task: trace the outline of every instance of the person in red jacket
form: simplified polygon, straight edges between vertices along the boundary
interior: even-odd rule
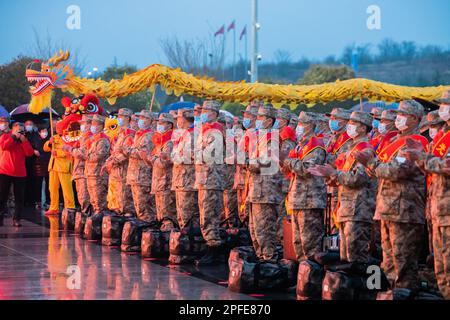
[[[13,124],[12,131],[1,135],[0,140],[0,226],[3,225],[4,212],[6,211],[6,206],[11,185],[13,184],[15,204],[15,209],[13,217],[13,226],[17,227],[21,226],[20,221],[21,213],[24,206],[25,181],[26,175],[25,159],[33,155],[34,151],[31,145],[24,135],[24,124],[18,122]]]

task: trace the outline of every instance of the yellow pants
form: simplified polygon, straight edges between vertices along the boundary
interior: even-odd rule
[[[51,200],[50,202],[50,206],[49,210],[59,211],[59,190],[60,184],[62,189],[64,200],[64,207],[68,209],[75,209],[74,192],[73,194],[71,175],[70,173],[64,173],[53,171],[49,171],[49,188]]]
[[[118,210],[120,206],[119,202],[119,198],[117,195],[118,191],[117,188],[117,184],[113,183],[110,182],[112,182],[110,179],[108,186],[107,201],[107,205],[108,209],[113,211]]]

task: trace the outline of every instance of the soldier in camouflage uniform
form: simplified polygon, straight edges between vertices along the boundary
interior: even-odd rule
[[[80,129],[82,132],[77,146],[73,148],[68,145],[64,145],[63,149],[66,149],[71,152],[73,159],[73,167],[72,180],[75,181],[76,190],[81,212],[86,213],[89,207],[90,203],[90,199],[87,187],[87,180],[85,174],[85,162],[87,158],[87,151],[88,143],[92,135],[90,128],[92,119],[92,115],[83,115],[80,124]]]
[[[87,186],[91,204],[96,215],[106,209],[107,201],[106,202],[108,182],[108,175],[104,172],[101,169],[106,160],[109,156],[110,152],[110,144],[109,139],[103,132],[105,121],[105,117],[98,115],[94,115],[92,119],[91,128],[92,136],[88,142],[86,162],[85,163],[85,175],[87,179]]]
[[[158,221],[162,223],[161,228],[162,231],[169,231],[177,226],[177,218],[175,198],[175,194],[171,189],[173,164],[170,156],[172,152],[173,146],[172,138],[173,128],[175,121],[171,114],[163,113],[159,115],[157,130],[153,136],[153,150],[145,159],[143,154],[143,158],[152,168],[152,180],[151,193],[155,195],[156,212]]]
[[[301,112],[298,118],[298,125],[297,130],[299,142],[297,146],[289,153],[289,157],[285,159],[283,167],[289,172],[291,178],[288,196],[288,209],[292,211],[292,226],[294,247],[298,261],[314,256],[314,254],[322,251],[322,241],[324,234],[324,210],[326,206],[326,193],[325,182],[323,178],[311,175],[307,170],[313,166],[324,164],[326,157],[326,152],[324,142],[315,136],[316,120],[314,113],[308,112]]]
[[[421,151],[420,146],[417,142],[415,147],[417,155],[413,157],[408,152],[407,158],[412,161],[416,160],[416,163],[426,170],[427,173],[431,175],[431,181],[432,189],[429,195],[430,199],[430,213],[432,221],[432,236],[434,256],[434,268],[438,286],[441,293],[446,300],[450,300],[450,195],[450,89],[443,94],[442,98],[435,101],[440,104],[439,117],[446,123],[440,132],[434,137],[431,152],[427,154]]]
[[[290,120],[288,125],[295,131],[297,127],[298,123],[298,118],[296,114],[295,113],[291,113],[291,115]]]
[[[137,114],[133,114],[131,117],[130,124],[130,128],[136,132],[139,130],[138,122],[139,120],[139,116],[138,118]]]
[[[291,118],[291,112],[287,109],[282,108],[278,110],[276,122],[274,128],[279,130],[280,146],[280,158],[286,159],[289,153],[289,152],[295,148],[297,142],[297,138],[296,134],[295,129],[292,129],[289,125]],[[283,200],[280,204],[278,208],[277,227],[278,225],[277,234],[277,238],[280,244],[284,243],[283,242],[283,219],[287,216],[286,209],[286,199],[289,191],[289,187],[290,181],[289,172],[284,170],[283,166],[281,166],[281,171],[283,174],[283,179],[282,188]]]
[[[426,149],[428,142],[423,136],[418,135],[418,127],[424,112],[423,107],[417,102],[413,100],[407,100],[401,102],[397,111],[396,126],[400,133],[378,156],[378,158],[373,158],[365,152],[356,152],[355,156],[359,162],[366,166],[371,174],[376,176],[379,183],[375,215],[381,217],[381,230],[383,257],[382,267],[389,280],[393,282],[395,288],[406,288],[414,291],[418,289],[418,261],[423,241],[423,236],[425,217],[425,195],[426,190],[425,175],[415,163],[405,158],[406,142],[409,138],[422,142],[422,148]]]
[[[216,101],[207,100],[203,104],[202,108],[200,134],[196,137],[195,160],[195,187],[198,191],[198,202],[200,214],[200,225],[203,236],[207,243],[208,249],[207,253],[201,259],[196,261],[197,265],[203,265],[214,264],[220,261],[220,250],[222,245],[222,241],[219,232],[219,228],[221,220],[221,215],[223,211],[223,201],[224,179],[223,174],[224,152],[224,129],[222,125],[217,122],[219,114],[220,104]]]
[[[118,208],[109,208],[117,211],[119,214],[133,216],[134,214],[134,208],[132,195],[130,186],[126,184],[126,180],[128,167],[128,160],[130,149],[133,143],[135,131],[128,127],[132,116],[132,110],[125,108],[121,108],[118,112],[118,123],[120,127],[116,141],[112,147],[111,154],[104,166],[109,174],[109,184],[114,186],[111,188],[116,191],[115,196],[117,199]]]
[[[339,207],[337,213],[337,223],[339,224],[340,238],[340,256],[342,261],[351,262],[368,263],[370,258],[369,250],[371,237],[371,228],[373,216],[375,209],[375,202],[376,184],[374,179],[367,174],[364,166],[356,161],[353,155],[354,152],[366,152],[373,157],[376,157],[372,147],[366,135],[370,132],[373,119],[370,114],[358,111],[354,111],[350,116],[350,120],[347,126],[347,132],[352,140],[349,150],[341,155],[336,161],[337,165],[337,171],[330,165],[313,169],[319,173],[319,174],[328,178],[329,184],[336,184],[338,188]]]
[[[136,115],[139,117],[138,124],[139,128],[134,137],[133,144],[129,153],[129,160],[126,183],[131,186],[132,195],[137,218],[144,221],[156,223],[155,205],[154,198],[151,194],[152,172],[152,167],[147,164],[144,159],[146,159],[151,153],[153,149],[153,144],[152,139],[154,132],[151,128],[153,120],[156,120],[155,114],[147,110],[143,110]]]
[[[250,206],[249,227],[254,249],[259,259],[268,262],[276,262],[278,258],[276,250],[277,238],[277,229],[278,207],[283,200],[282,187],[282,182],[283,178],[279,168],[279,141],[278,130],[272,130],[273,125],[277,116],[277,111],[270,104],[259,108],[255,127],[258,131],[258,138],[256,148],[250,152],[248,169],[250,173],[249,184],[249,198]]]
[[[190,224],[191,227],[200,227],[198,203],[198,195],[197,191],[194,187],[195,179],[194,152],[194,112],[190,109],[179,109],[177,116],[177,136],[174,140],[174,145],[171,157],[173,160],[172,189],[175,193],[176,197],[176,204],[178,223],[181,229]]]

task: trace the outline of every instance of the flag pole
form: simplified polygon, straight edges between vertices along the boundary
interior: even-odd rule
[[[156,84],[155,89],[152,94],[152,97],[150,106],[150,110],[151,112],[154,104],[154,102],[157,89],[157,85]]]
[[[231,80],[235,81],[236,77],[236,30],[235,19],[233,22],[233,79]]]
[[[244,75],[245,80],[249,79],[248,78],[248,40],[247,31],[246,29],[245,38],[245,61],[244,66],[245,70]]]

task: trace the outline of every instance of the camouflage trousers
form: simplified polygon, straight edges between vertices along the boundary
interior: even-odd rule
[[[167,191],[163,191],[155,193],[155,197],[156,211],[158,221],[162,222],[161,231],[169,231],[175,228],[177,224],[177,214],[175,197],[175,193],[169,190]]]
[[[75,179],[75,186],[76,188],[78,201],[80,205],[80,211],[86,213],[88,208],[90,204],[90,199],[87,187],[87,182],[86,178]]]
[[[87,187],[90,199],[91,204],[95,213],[99,213],[107,209],[107,196],[108,182],[107,178],[97,177],[87,177]]]
[[[237,193],[238,211],[238,215],[239,219],[242,224],[246,222],[248,220],[250,208],[249,210],[249,203],[246,203],[246,199],[244,198],[245,194],[245,190],[243,189],[236,189]]]
[[[292,219],[292,225],[293,241],[297,259],[298,261],[306,259],[313,256],[314,254],[322,251],[322,245],[325,228],[324,227],[324,209],[304,209],[302,210],[293,210]]]
[[[110,210],[114,210],[121,214],[134,214],[135,212],[132,194],[131,187],[124,182],[116,180],[111,180],[110,178],[109,183],[109,187],[111,188],[113,201],[111,201],[111,206],[112,207],[108,206]]]
[[[221,216],[223,209],[223,190],[211,190],[199,189],[198,192],[198,202],[200,217],[200,226],[203,237],[206,241],[208,246],[212,247],[219,246],[223,243],[222,242],[219,231],[221,220]]]
[[[224,190],[223,192],[224,204],[224,217],[227,221],[229,227],[237,227],[238,225],[238,205],[237,194],[236,190]]]
[[[71,174],[69,173],[63,173],[52,170],[49,173],[49,190],[51,198],[50,201],[50,206],[49,210],[59,211],[59,195],[60,197],[59,191],[61,187],[63,193],[64,203],[64,208],[71,208],[71,209],[75,208],[75,203],[72,183]]]
[[[397,288],[407,288],[413,290],[417,290],[419,285],[418,274],[418,262],[422,244],[424,227],[420,224],[402,223],[381,220],[381,230],[383,257],[382,268],[388,279]]]
[[[277,241],[280,245],[283,244],[284,230],[283,225],[283,221],[285,217],[287,217],[286,203],[285,201],[287,194],[283,197],[283,201],[278,205],[277,212],[278,212],[276,226],[277,224]]]
[[[433,224],[433,237],[434,259],[434,263],[435,273],[437,281],[438,286],[441,293],[446,300],[450,300],[450,226],[443,226],[439,227]]]
[[[371,235],[371,223],[366,222],[352,221],[347,221],[339,223],[340,243],[340,256],[341,260],[349,262],[356,262],[367,263],[369,260],[369,247]]]
[[[276,249],[277,241],[277,226],[276,224],[278,215],[277,208],[277,204],[265,203],[250,203],[249,229],[253,245],[257,256],[264,261],[275,262],[278,260]]]
[[[155,205],[155,201],[154,197],[151,193],[151,187],[142,185],[130,185],[132,194],[133,201],[137,218],[143,221],[152,222],[156,221]]]
[[[192,227],[200,227],[199,216],[198,199],[198,195],[197,191],[187,191],[175,190],[176,200],[176,204],[177,218],[180,229],[183,229],[189,222]]]

